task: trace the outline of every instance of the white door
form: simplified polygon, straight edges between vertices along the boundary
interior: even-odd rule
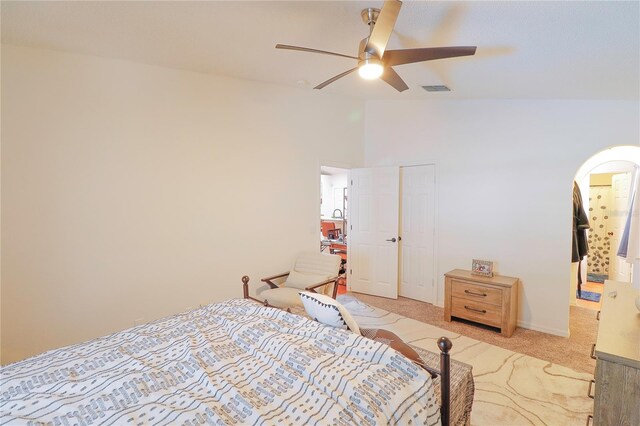
[[[435,166],[431,165],[401,167],[401,197],[402,201],[400,209],[401,225],[400,259],[401,263],[399,273],[399,292],[400,296],[431,303],[435,303],[434,272],[435,191]]]
[[[350,174],[349,201],[348,262],[349,274],[347,282],[351,291],[397,299],[398,283],[399,194],[399,167],[381,167],[365,169],[351,169]]]
[[[611,192],[612,198],[612,203],[610,227],[611,245],[610,263],[609,268],[610,269],[609,278],[616,281],[631,282],[631,265],[627,263],[625,258],[617,256],[620,241],[629,211],[631,180],[631,173],[621,173],[612,176],[612,188]]]

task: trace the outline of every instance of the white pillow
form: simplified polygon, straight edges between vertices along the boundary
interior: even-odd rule
[[[301,299],[307,313],[310,317],[323,324],[339,328],[348,329],[360,335],[360,330],[356,322],[347,310],[340,303],[328,296],[316,293],[308,292],[300,292]]]
[[[291,270],[285,282],[285,287],[291,287],[301,289],[306,289],[306,287],[323,282],[332,277],[331,276],[309,273],[304,273]]]

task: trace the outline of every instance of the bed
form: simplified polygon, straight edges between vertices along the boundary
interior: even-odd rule
[[[55,350],[3,367],[0,382],[0,424],[92,425],[97,424],[301,424],[441,424],[440,407],[430,374],[386,345],[348,331],[325,326],[298,315],[258,304],[248,299],[237,299],[207,306],[76,345]]]

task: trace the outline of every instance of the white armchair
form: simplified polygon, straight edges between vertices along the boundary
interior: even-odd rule
[[[268,285],[259,290],[257,296],[266,305],[282,308],[286,308],[294,306],[302,306],[302,302],[298,293],[302,290],[330,295],[335,299],[337,292],[337,283],[341,260],[340,256],[315,252],[304,252],[298,256],[291,271],[260,279]],[[246,275],[243,279],[244,287],[244,297],[249,299],[248,290],[248,283],[249,279]],[[283,281],[279,284],[273,281]]]

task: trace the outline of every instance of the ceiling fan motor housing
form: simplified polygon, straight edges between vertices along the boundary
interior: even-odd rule
[[[374,8],[367,8],[362,10],[361,15],[363,22],[368,25],[371,26],[371,24],[375,24],[376,20],[377,20],[380,13],[380,9]]]

